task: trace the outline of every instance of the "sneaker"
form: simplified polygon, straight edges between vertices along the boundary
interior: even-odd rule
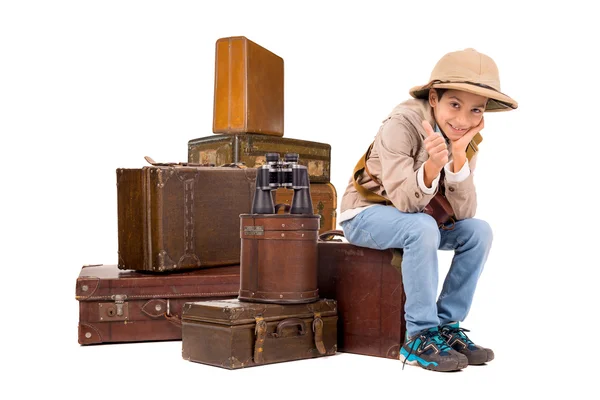
[[[479,365],[494,360],[494,354],[492,350],[474,344],[465,333],[470,331],[459,327],[459,323],[457,321],[456,323],[444,325],[440,328],[440,334],[452,348],[467,357],[469,365]]]
[[[437,327],[426,329],[418,333],[411,337],[407,337],[405,344],[401,347],[399,359],[405,364],[417,365],[425,369],[444,372],[460,370],[468,366],[468,360],[464,355],[457,352],[447,345],[445,341],[440,335]]]

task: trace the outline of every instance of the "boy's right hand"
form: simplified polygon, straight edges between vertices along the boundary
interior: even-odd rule
[[[441,171],[444,166],[449,162],[449,155],[446,142],[441,134],[435,132],[428,121],[424,120],[422,124],[427,136],[424,142],[426,150],[429,154],[429,158],[426,163],[437,172]]]

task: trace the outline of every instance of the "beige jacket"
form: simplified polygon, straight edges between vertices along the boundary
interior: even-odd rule
[[[433,127],[435,123],[432,117],[431,108],[427,100],[411,99],[397,106],[384,122],[375,138],[373,147],[367,162],[367,167],[370,173],[381,182],[381,187],[364,172],[358,182],[364,187],[390,200],[399,211],[414,213],[421,212],[435,194],[425,194],[417,183],[417,171],[428,158],[428,154],[424,146],[425,132],[422,126],[422,120],[427,119]],[[470,175],[463,181],[456,183],[444,182],[446,189],[445,195],[453,208],[456,220],[470,218],[475,215],[477,204],[476,192],[473,179],[477,154],[469,161]],[[341,201],[341,212],[374,204],[364,198],[354,189],[352,176]],[[451,145],[447,149],[451,153]],[[450,153],[449,160],[453,159]]]

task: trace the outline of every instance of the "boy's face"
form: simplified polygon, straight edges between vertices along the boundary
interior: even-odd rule
[[[451,141],[455,141],[459,139],[470,129],[478,125],[482,120],[487,101],[487,98],[482,96],[463,91],[449,89],[445,91],[440,99],[434,89],[430,89],[429,102],[433,108],[435,120],[441,130]]]

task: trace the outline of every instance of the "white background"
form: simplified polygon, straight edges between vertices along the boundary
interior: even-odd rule
[[[33,395],[69,399],[146,398],[209,398],[228,398],[380,398],[446,396],[465,398],[556,395],[560,397],[598,398],[591,379],[598,376],[598,206],[597,189],[599,72],[597,14],[579,1],[538,3],[502,1],[344,2],[226,2],[95,1],[0,2],[0,161],[3,166],[1,190],[2,318],[0,359],[3,369],[2,398],[24,398]],[[520,102],[518,111],[487,115],[476,177],[480,206],[477,215],[492,224],[496,240],[465,325],[475,341],[495,349],[496,360],[484,367],[470,367],[460,373],[440,374],[402,365],[397,361],[348,354],[233,371],[183,361],[180,342],[127,344],[80,347],[77,343],[78,304],[75,298],[75,282],[82,264],[117,262],[116,168],[144,166],[146,154],[160,161],[186,161],[188,140],[212,134],[214,48],[217,38],[244,35],[285,59],[285,137],[325,142],[332,145],[332,180],[341,199],[353,166],[373,138],[383,117],[398,103],[408,98],[409,87],[426,83],[437,60],[447,52],[472,47],[492,57],[500,67],[502,90]],[[441,274],[445,273],[451,256],[440,253]]]

